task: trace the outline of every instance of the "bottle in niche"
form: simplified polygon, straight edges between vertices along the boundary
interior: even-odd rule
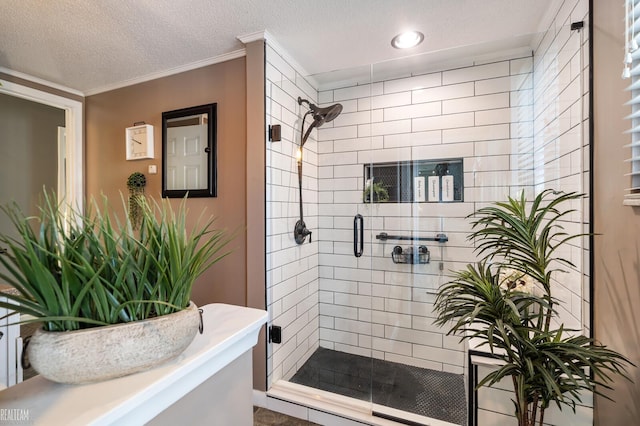
[[[449,169],[446,173],[442,178],[442,201],[454,201],[454,193],[453,176],[449,174]]]
[[[440,177],[436,174],[435,169],[428,178],[428,201],[433,202],[440,202]]]
[[[425,180],[425,176],[415,176],[414,179],[414,202],[426,202]]]

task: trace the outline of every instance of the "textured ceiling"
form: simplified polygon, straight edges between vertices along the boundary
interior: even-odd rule
[[[560,0],[226,0],[0,0],[0,67],[27,74],[86,93],[92,93],[176,68],[182,67],[242,49],[238,36],[266,30],[310,74],[324,73],[426,52],[442,52],[456,47],[489,44],[536,32],[550,10],[557,9]],[[409,27],[425,33],[425,42],[417,48],[399,52],[390,46],[391,37]]]

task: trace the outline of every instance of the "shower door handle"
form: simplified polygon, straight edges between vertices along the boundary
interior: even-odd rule
[[[364,220],[362,214],[356,214],[354,218],[354,253],[355,257],[361,257],[363,253],[364,239]]]

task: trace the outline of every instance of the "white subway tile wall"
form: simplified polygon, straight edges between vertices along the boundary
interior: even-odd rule
[[[534,148],[533,153],[534,172],[532,176],[536,191],[547,189],[561,190],[567,192],[573,191],[588,194],[583,201],[575,201],[571,207],[576,210],[562,224],[568,233],[588,233],[589,155],[588,106],[589,57],[588,53],[588,0],[571,0],[563,3],[551,26],[541,37],[539,44],[534,52],[533,105],[534,118],[533,125]],[[589,335],[589,312],[583,308],[590,303],[589,284],[589,252],[588,236],[571,241],[568,249],[562,254],[575,265],[567,274],[555,274],[553,295],[564,302],[559,308],[559,320],[568,328],[580,330]],[[571,22],[584,21],[586,25],[582,31],[570,30]]]
[[[529,198],[542,189],[588,192],[588,171],[588,112],[581,98],[587,95],[588,58],[579,54],[586,51],[587,35],[567,30],[571,21],[586,19],[585,0],[565,1],[550,30],[537,39],[538,47],[532,57],[517,57],[480,65],[319,92],[277,52],[267,46],[267,124],[282,124],[283,141],[267,144],[267,265],[268,304],[272,323],[283,327],[283,344],[268,346],[268,385],[282,378],[289,379],[318,346],[460,374],[466,372],[465,346],[433,325],[433,303],[438,287],[448,280],[449,271],[461,269],[477,259],[466,238],[471,228],[467,216],[479,208],[524,191]],[[463,158],[464,203],[363,203],[364,165],[373,162],[421,160]],[[313,233],[313,243],[296,246],[291,233],[298,216],[297,174],[295,156],[304,110],[296,104],[298,95],[324,106],[340,101],[344,113],[315,132],[305,146],[303,188],[305,220]],[[563,254],[577,266],[569,273],[558,277],[555,296],[566,302],[558,311],[567,327],[588,328],[588,240],[578,240]],[[409,246],[399,241],[382,242],[374,237],[381,232],[431,237],[443,232],[450,240],[446,243],[427,242],[432,263],[419,265],[394,264],[390,255],[394,245]],[[568,232],[585,232],[588,228],[588,201],[573,204],[576,210],[563,225]],[[358,258],[353,255],[353,220],[356,213],[364,215],[365,236],[364,255]]]
[[[267,44],[266,53],[266,124],[282,126],[282,142],[267,142],[266,152],[267,160],[266,170],[267,180],[266,196],[267,202],[267,304],[270,315],[269,325],[282,326],[282,344],[269,344],[267,351],[268,386],[280,379],[289,379],[314,351],[319,346],[319,277],[321,273],[318,263],[318,210],[318,176],[324,172],[318,170],[319,151],[314,130],[304,146],[303,159],[303,180],[304,220],[312,233],[312,242],[298,246],[293,239],[293,228],[299,217],[298,180],[296,154],[300,139],[301,119],[307,110],[297,104],[298,96],[318,104],[318,92],[286,59]]]
[[[471,226],[465,218],[482,203],[497,201],[526,187],[531,194],[533,186],[533,57],[516,57],[511,60],[387,81],[375,84],[320,91],[319,97],[330,102],[356,99],[359,113],[333,121],[333,127],[318,130],[319,212],[330,217],[320,223],[319,263],[324,270],[320,278],[320,346],[460,374],[464,373],[466,359],[463,345],[455,338],[446,337],[442,329],[433,325],[433,301],[438,287],[446,281],[448,271],[459,269],[477,259],[466,239]],[[369,163],[447,158],[464,158],[465,201],[461,203],[385,204],[366,205],[361,201],[364,184],[364,165]],[[394,264],[390,253],[398,241],[381,242],[373,237],[380,232],[431,237],[439,233],[446,233],[450,240],[445,244],[426,242],[431,254],[431,263],[419,265]],[[365,217],[365,249],[362,258],[353,256],[353,217],[357,212]],[[349,139],[356,127],[358,139]]]

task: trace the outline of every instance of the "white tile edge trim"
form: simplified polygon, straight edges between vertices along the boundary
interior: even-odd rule
[[[355,421],[377,426],[399,426],[405,424],[372,415],[372,411],[421,424],[432,426],[459,426],[451,423],[403,411],[332,393],[285,381],[279,379],[266,394],[266,402],[261,395],[255,395],[260,391],[254,391],[254,402],[260,403],[264,401],[265,405],[258,405],[270,409],[268,401],[269,397],[305,407]]]
[[[305,405],[309,402],[316,403],[311,407],[336,414],[341,414],[354,419],[360,419],[360,415],[371,416],[371,404],[368,402],[301,385],[282,380],[278,380],[267,393],[268,396],[274,396]]]

